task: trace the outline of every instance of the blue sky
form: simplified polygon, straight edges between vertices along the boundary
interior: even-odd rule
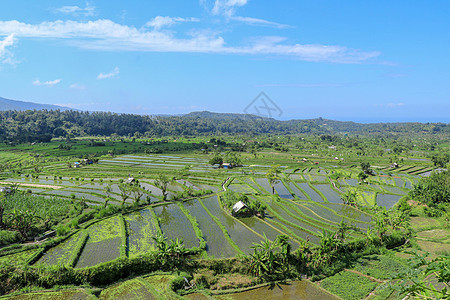
[[[446,0],[424,1],[358,1],[288,0],[282,1],[230,0],[136,1],[93,1],[1,0],[0,5],[0,97],[40,103],[57,104],[90,111],[96,110],[144,114],[177,114],[201,110],[242,113],[260,92],[265,92],[282,112],[278,119],[324,118],[362,122],[391,122],[395,121],[450,122],[450,2]]]

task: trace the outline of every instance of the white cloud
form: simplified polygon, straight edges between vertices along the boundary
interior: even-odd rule
[[[86,3],[86,7],[82,8],[78,6],[64,6],[53,10],[57,13],[69,14],[74,15],[78,15],[91,16],[95,15],[95,7],[90,5],[89,3]]]
[[[86,90],[86,86],[76,83],[72,84],[70,86],[71,89],[82,90]]]
[[[36,86],[45,86],[52,87],[58,84],[63,80],[61,79],[57,79],[55,80],[42,82],[38,79],[35,80],[31,83]]]
[[[283,56],[287,56],[306,61],[324,61],[340,63],[359,63],[379,56],[379,52],[366,52],[341,46],[309,44],[287,44],[285,38],[276,36],[259,38],[249,45],[245,46],[228,46],[222,37],[211,33],[197,32],[186,38],[175,37],[172,33],[150,30],[146,27],[140,28],[118,24],[110,20],[100,20],[84,22],[68,21],[45,22],[38,24],[28,24],[14,20],[12,21],[0,21],[0,35],[9,35],[13,33],[17,36],[50,39],[58,38],[67,40],[71,45],[92,50],[125,51],[168,52],[212,53]]]
[[[250,25],[263,26],[273,27],[281,29],[286,28],[292,28],[292,26],[269,21],[261,19],[248,17],[235,16],[230,19],[237,21],[245,23]]]
[[[164,16],[166,17],[160,16],[158,16],[146,23],[146,26],[155,28],[157,30],[163,27],[168,26],[172,26],[177,23],[186,22],[199,22],[199,19],[195,18],[188,18],[174,17]]]
[[[114,70],[108,73],[100,73],[97,77],[97,79],[104,79],[116,77],[120,72],[118,67],[115,67]]]
[[[230,17],[235,13],[236,8],[241,7],[247,4],[248,0],[216,0],[212,9],[212,13],[216,15],[224,15]]]
[[[12,54],[8,49],[8,47],[14,46],[13,45],[15,41],[14,34],[12,33],[8,35],[1,41],[0,42],[0,62],[5,63],[13,64],[14,63],[12,59]]]

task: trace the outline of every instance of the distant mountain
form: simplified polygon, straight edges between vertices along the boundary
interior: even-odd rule
[[[76,110],[71,108],[62,106],[46,104],[41,104],[30,102],[20,101],[7,99],[0,97],[0,111],[15,110],[19,111],[32,110],[58,110],[62,111],[71,110]]]

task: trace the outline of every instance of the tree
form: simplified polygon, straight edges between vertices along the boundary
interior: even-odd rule
[[[144,192],[143,192],[138,184],[133,184],[135,185],[130,186],[130,190],[133,194],[135,202],[135,203],[139,203],[139,202],[141,198],[144,194]]]
[[[212,165],[218,164],[221,165],[223,164],[223,158],[219,155],[221,154],[215,153],[213,157],[209,160],[209,164]]]
[[[233,166],[240,166],[242,163],[240,156],[237,153],[233,152],[227,152],[226,157],[226,161],[232,165]]]
[[[120,192],[120,196],[121,194],[122,200],[123,200],[122,205],[126,203],[124,202],[129,198],[130,194],[130,185],[126,183],[121,183],[118,185]]]
[[[445,167],[446,164],[449,163],[450,159],[450,155],[447,153],[442,153],[438,154],[434,154],[431,158],[431,160],[434,164],[434,166],[437,166],[442,168]]]
[[[7,217],[6,223],[8,228],[18,231],[24,239],[27,239],[31,230],[35,224],[40,218],[32,212],[28,211],[23,211],[15,209],[5,217]]]
[[[369,175],[373,174],[373,170],[370,167],[370,163],[366,162],[361,162],[361,168],[362,172],[365,172],[363,173]]]
[[[361,171],[358,175],[358,178],[360,182],[364,182],[368,177],[369,176],[365,173]]]
[[[107,184],[109,185],[106,185],[104,189],[106,196],[107,194],[107,199],[106,197],[104,207],[107,207],[107,205],[111,198],[112,189],[112,185],[111,184]]]
[[[357,206],[357,192],[354,190],[348,189],[345,193],[341,195],[341,199],[345,205],[356,206]]]
[[[430,206],[437,206],[441,203],[450,203],[450,172],[446,171],[442,172],[433,172],[429,177],[425,178],[421,178],[419,181],[409,193],[409,195],[412,199],[417,200]]]
[[[163,200],[166,200],[167,196],[167,188],[172,181],[173,183],[173,179],[171,179],[165,175],[161,174],[160,174],[156,180],[154,182],[155,186],[161,190],[163,196]]]
[[[268,179],[270,184],[272,188],[272,194],[275,194],[275,190],[274,186],[280,182],[280,179],[279,174],[282,172],[279,170],[279,166],[273,166],[266,174],[266,178]]]
[[[272,243],[264,234],[264,240],[259,244],[255,244],[251,247],[254,252],[247,258],[249,261],[249,272],[258,277],[261,277],[266,280],[274,280],[279,278],[283,278],[289,275],[289,261],[291,249],[291,245],[288,243],[289,237],[284,235],[279,235]]]

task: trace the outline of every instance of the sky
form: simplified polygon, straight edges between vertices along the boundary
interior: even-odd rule
[[[362,122],[450,122],[450,2],[446,0],[422,1],[390,0],[364,1],[286,0],[282,1],[254,0],[162,0],[130,1],[0,0],[0,97],[17,100],[68,106],[80,110],[143,114],[178,114],[206,110],[216,112],[251,113],[268,116],[283,120],[317,118]]]

